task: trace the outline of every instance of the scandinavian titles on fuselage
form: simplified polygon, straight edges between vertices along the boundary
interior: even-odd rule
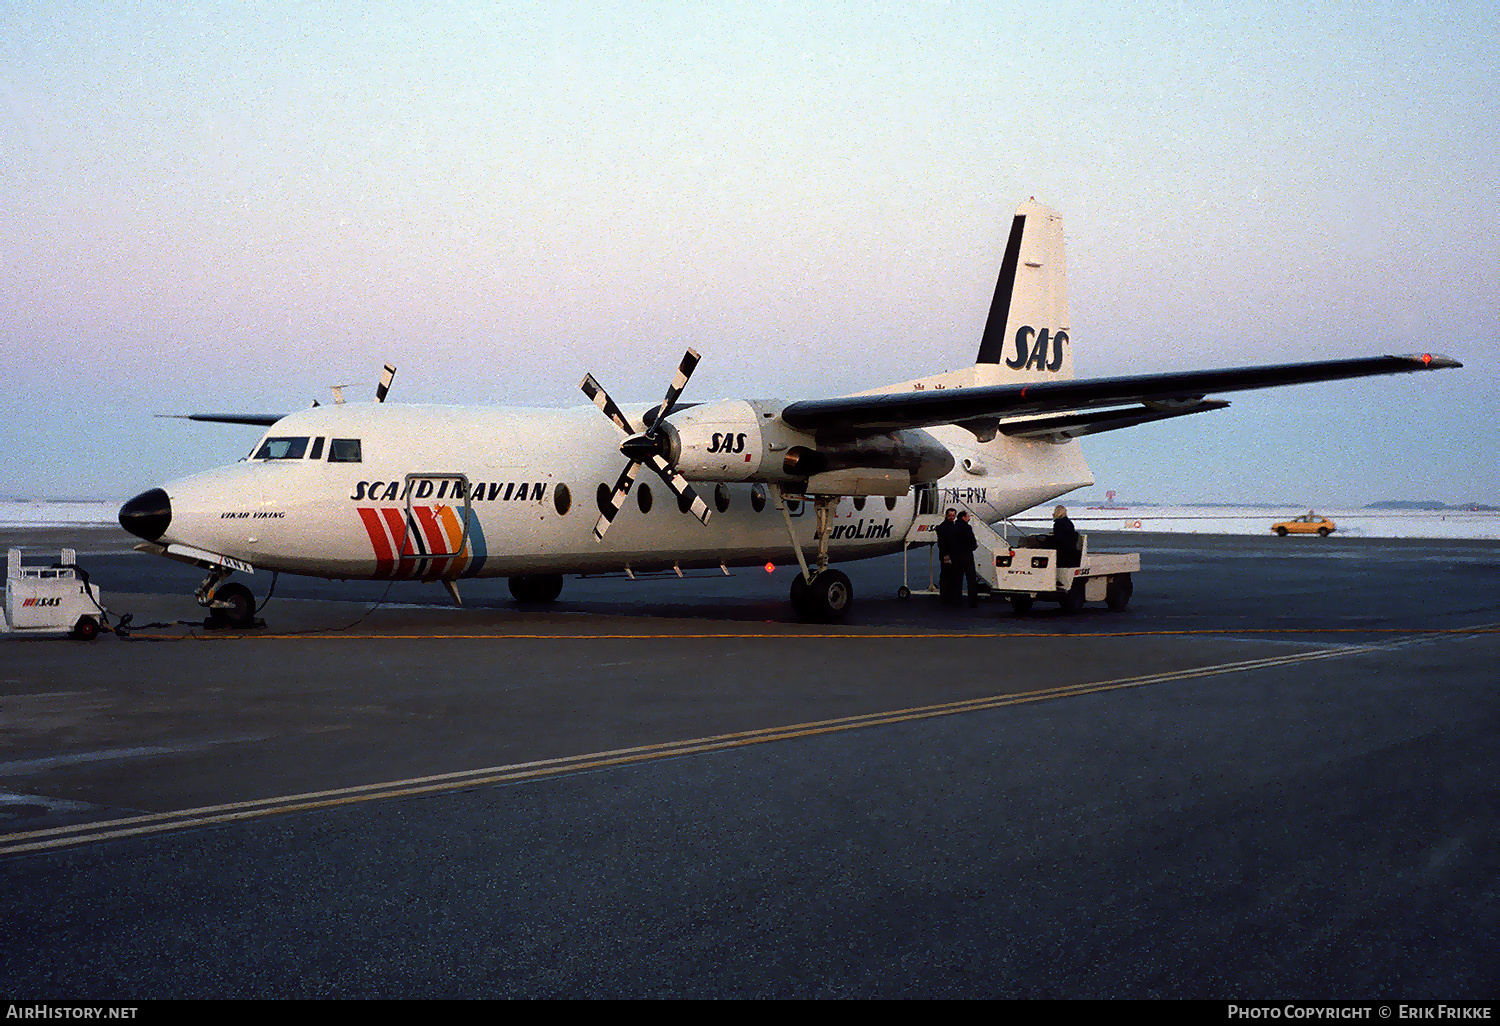
[[[462,501],[457,481],[450,479],[418,479],[407,481],[359,481],[353,494],[348,497],[352,501],[403,501],[409,497],[419,499],[434,498],[439,499],[448,498],[450,490],[454,501]],[[470,485],[470,502],[509,501],[542,501],[545,497],[547,486],[545,482],[477,482]]]

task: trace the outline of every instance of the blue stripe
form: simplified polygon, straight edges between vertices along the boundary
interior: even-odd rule
[[[471,551],[471,557],[468,565],[461,575],[465,577],[477,576],[483,568],[487,557],[486,542],[478,510],[471,506],[465,513],[460,513],[461,520],[467,519],[468,545]]]

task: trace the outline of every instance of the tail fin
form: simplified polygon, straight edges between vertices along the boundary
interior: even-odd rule
[[[974,368],[974,385],[1070,379],[1074,376],[1066,285],[1066,261],[1061,217],[1057,212],[1033,200],[1022,204],[1014,217],[986,327]]]

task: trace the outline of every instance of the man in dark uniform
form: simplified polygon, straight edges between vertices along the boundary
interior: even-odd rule
[[[1054,525],[1052,540],[1058,552],[1057,565],[1061,567],[1076,567],[1080,565],[1080,555],[1076,528],[1068,517],[1066,507],[1059,505],[1054,508]]]
[[[945,512],[945,519],[935,527],[940,561],[939,588],[942,605],[961,605],[962,589],[962,565],[960,554],[965,544],[957,517],[957,508],[949,507]]]
[[[971,524],[969,510],[959,513],[958,522],[960,530],[961,557],[957,560],[967,583],[970,607],[979,606],[979,588],[980,584],[974,561],[974,554],[977,549],[977,540]]]

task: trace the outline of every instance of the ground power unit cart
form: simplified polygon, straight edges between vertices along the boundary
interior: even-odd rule
[[[78,640],[91,640],[99,634],[104,617],[99,588],[89,583],[77,566],[75,550],[62,549],[60,561],[50,566],[23,566],[20,548],[11,548],[8,552],[4,610],[6,630],[20,634],[65,634]]]

